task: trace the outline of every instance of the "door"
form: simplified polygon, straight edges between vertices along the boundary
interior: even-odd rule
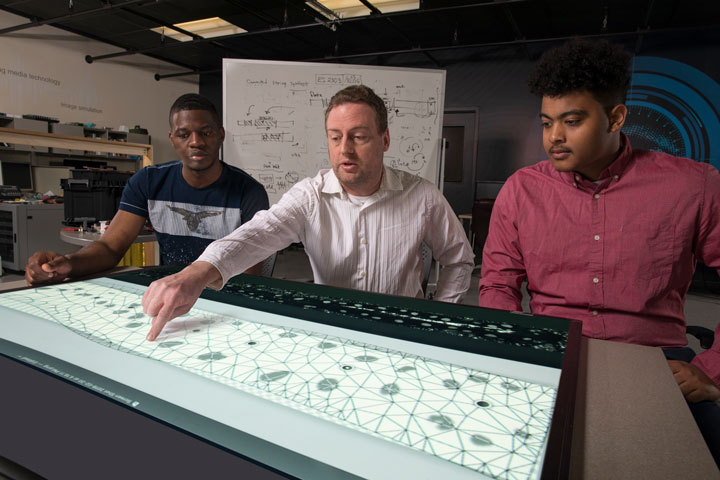
[[[477,140],[476,123],[477,113],[476,109],[449,109],[444,112],[443,125],[443,136],[446,140],[445,155],[443,193],[456,214],[471,214],[474,198],[474,184]]]

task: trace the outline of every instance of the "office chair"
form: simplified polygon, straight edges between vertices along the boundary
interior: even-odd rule
[[[495,200],[491,198],[484,198],[475,200],[472,211],[472,217],[470,227],[472,240],[471,245],[474,252],[476,247],[480,249],[480,258],[482,258],[482,250],[489,231],[489,227],[490,219]]]
[[[277,251],[270,256],[266,258],[263,262],[261,276],[266,277],[272,277],[277,256]]]
[[[714,340],[714,332],[707,328],[700,326],[687,325],[686,328],[686,333],[691,335],[698,339],[700,343],[701,348],[706,350],[713,346]]]
[[[422,289],[424,293],[427,299],[427,288],[431,271],[432,262],[433,258],[431,249],[424,243],[422,243],[422,250],[423,268],[424,266],[423,274]]]

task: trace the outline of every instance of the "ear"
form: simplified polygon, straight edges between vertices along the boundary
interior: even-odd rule
[[[224,142],[225,136],[225,131],[223,127],[221,126],[220,125],[219,129],[221,144]]]
[[[383,134],[383,143],[384,149],[383,147],[383,152],[387,152],[389,148],[390,142],[389,129],[386,129],[384,133]]]
[[[623,104],[618,104],[610,110],[608,114],[609,122],[609,126],[608,131],[612,133],[620,131],[626,120],[628,112],[627,107]]]

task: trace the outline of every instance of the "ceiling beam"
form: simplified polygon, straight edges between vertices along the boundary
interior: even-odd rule
[[[645,30],[649,29],[649,23],[653,7],[654,7],[654,0],[649,0],[646,11],[646,13],[643,24],[640,30]],[[637,39],[634,49],[634,54],[638,55],[642,46],[643,36],[644,35],[640,34]]]
[[[209,42],[214,40],[219,41],[232,38],[243,38],[258,35],[293,32],[291,31],[309,28],[316,28],[322,24],[314,23],[305,24],[277,27],[273,27],[265,29],[217,37],[211,39],[205,38],[195,39],[188,42],[176,42],[135,49],[126,49],[125,51],[102,55],[94,56],[89,55],[84,58],[89,63],[99,60],[114,58],[122,56],[138,54],[146,54],[154,51]],[[382,19],[400,16],[416,15],[417,14],[432,15],[443,12],[464,9],[488,7],[495,7],[506,4],[527,2],[532,0],[497,0],[492,3],[478,3],[456,6],[441,7],[427,10],[413,10],[401,12],[394,12],[376,15],[369,17],[356,17],[338,20],[332,23],[339,25],[372,19]]]
[[[386,56],[413,53],[432,52],[463,49],[476,49],[503,46],[525,46],[532,44],[566,41],[577,37],[575,35],[531,39],[523,38],[510,41],[467,44],[456,44],[445,46],[420,48],[422,47],[388,51],[377,51],[357,54],[339,55],[312,58],[298,59],[294,61],[318,62],[335,61],[374,56],[378,57],[378,64],[382,63],[382,58]],[[673,27],[641,30],[583,35],[584,38],[639,37],[651,34],[674,33],[681,32],[716,29],[717,25],[707,25],[703,26],[681,27]],[[210,70],[195,70],[165,75],[155,74],[155,79],[159,80],[165,78],[219,72],[218,68]]]
[[[364,53],[301,59],[295,61],[303,61],[307,62],[337,60],[341,59],[360,58],[372,56],[382,56],[412,53],[420,53],[424,50],[429,52],[450,50],[479,48],[503,46],[516,46],[549,42],[558,42],[570,40],[577,37],[577,35],[562,36],[542,38],[513,40],[509,41],[451,45],[446,46],[414,48],[388,51],[377,51]],[[640,31],[636,30],[621,32],[605,33],[582,35],[582,38],[591,38],[633,37],[641,35],[647,35],[665,33],[671,33],[714,29],[718,29],[717,25],[706,25],[704,26],[678,27],[673,27],[650,29]]]
[[[415,44],[409,36],[399,27],[393,22],[392,18],[382,15],[384,14],[367,0],[358,0],[371,11],[371,15],[382,16],[390,26],[406,40],[411,47],[420,46]],[[439,68],[442,67],[439,62],[426,51],[421,52],[434,64]]]
[[[82,11],[48,19],[36,19],[28,23],[0,29],[0,34],[4,34],[48,24],[61,23],[68,21],[105,14],[113,10],[149,2],[155,3],[162,0],[128,0],[124,2],[114,4],[106,3],[102,6],[94,9]]]
[[[515,40],[521,40],[525,38],[520,29],[515,18],[510,9],[507,5],[503,5],[502,8],[507,20],[508,20],[515,35]],[[523,44],[522,47],[525,53],[529,60],[531,60],[531,56],[526,44]]]

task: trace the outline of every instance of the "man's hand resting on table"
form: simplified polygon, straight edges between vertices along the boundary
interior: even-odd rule
[[[143,312],[152,318],[152,326],[146,338],[150,341],[155,340],[167,322],[188,312],[196,302],[205,286],[212,284],[222,279],[220,272],[211,264],[206,262],[195,262],[176,274],[164,278],[154,282],[149,286],[142,299]]]
[[[43,251],[38,251],[29,258],[25,270],[25,278],[28,284],[33,286],[43,284],[62,282],[70,273],[72,269],[71,263],[68,257],[55,252]]]
[[[699,368],[687,362],[675,360],[668,360],[668,363],[674,375],[674,377],[687,401],[693,403],[704,401],[717,401],[720,397],[720,388]]]

